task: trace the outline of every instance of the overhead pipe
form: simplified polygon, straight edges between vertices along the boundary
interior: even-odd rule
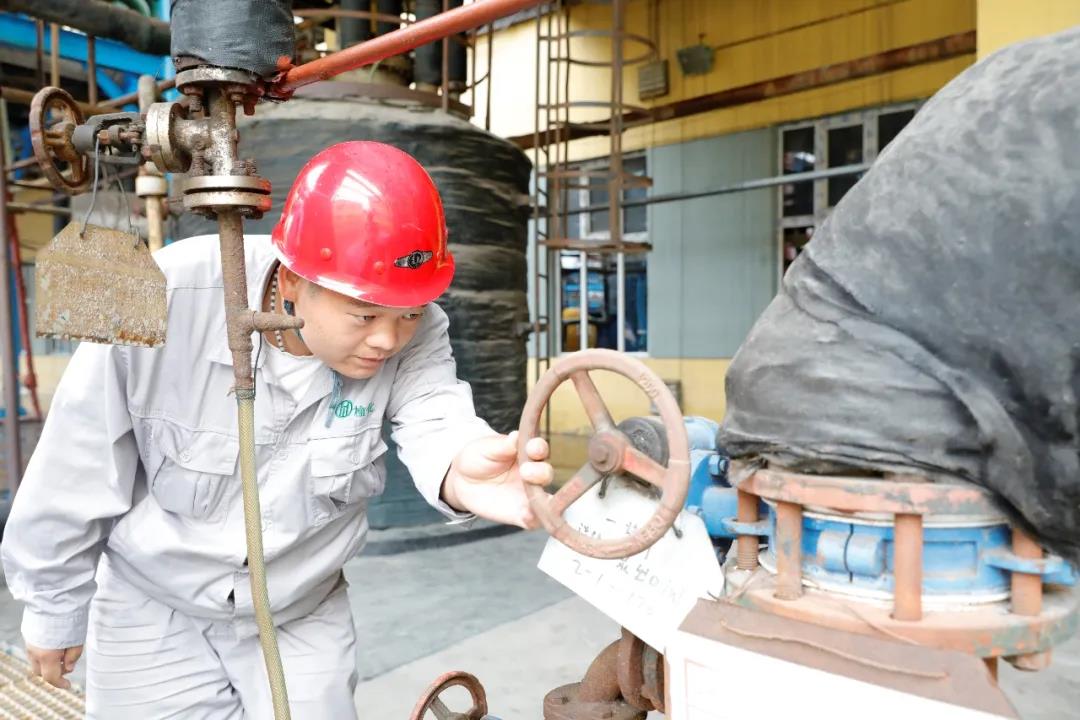
[[[297,89],[411,50],[419,46],[484,25],[502,17],[542,4],[548,0],[478,0],[473,3],[457,8],[308,63],[288,69],[280,80],[271,87],[270,92],[276,96],[287,96]]]
[[[97,0],[0,0],[0,10],[23,13],[29,16],[77,29],[94,36],[108,38],[122,42],[136,50],[153,55],[170,55],[170,33],[168,23],[142,15],[136,11]]]

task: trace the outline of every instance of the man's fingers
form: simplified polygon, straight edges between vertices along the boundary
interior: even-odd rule
[[[523,481],[531,485],[546,486],[550,484],[554,478],[554,472],[553,468],[549,463],[543,462],[528,462],[520,465],[519,469],[520,475]]]
[[[62,689],[69,689],[71,685],[69,681],[63,677],[62,669],[63,667],[63,659],[62,654],[57,654],[47,658],[42,658],[41,663],[41,676],[49,684]]]
[[[38,657],[35,653],[28,653],[28,658],[30,666],[30,673],[31,677],[37,677],[41,676],[41,666]]]
[[[526,453],[531,460],[536,461],[545,461],[549,458],[550,450],[547,441],[540,437],[536,437],[529,440],[526,446]]]
[[[79,646],[75,647],[69,648],[65,651],[63,662],[64,666],[64,675],[73,671],[78,661],[81,657],[83,650],[83,646]]]

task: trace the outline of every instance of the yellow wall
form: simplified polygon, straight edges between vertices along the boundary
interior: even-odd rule
[[[978,58],[983,57],[1006,45],[1026,39],[1054,33],[1080,24],[1080,0],[978,0],[977,8]]]
[[[685,415],[698,415],[719,421],[725,413],[724,378],[730,359],[658,359],[642,358],[643,362],[665,380],[681,380],[682,410]],[[550,403],[552,433],[551,440],[553,461],[563,477],[582,466],[586,459],[586,443],[591,432],[588,420],[571,382],[566,382],[556,391]],[[635,416],[649,415],[649,399],[628,380],[612,373],[593,372],[592,377],[616,422]],[[531,390],[536,370],[535,360],[530,360],[528,379]]]
[[[628,68],[624,78],[624,102],[652,107],[858,58],[975,29],[975,0],[668,0],[660,0],[659,53],[669,61],[669,94],[651,101],[638,101],[636,67]],[[870,106],[928,97],[973,61],[974,54],[783,97],[630,130],[623,136],[626,150],[685,141]],[[536,67],[536,24],[530,21],[496,33],[494,48],[492,132],[509,137],[532,133],[535,123],[534,80]],[[572,66],[569,92],[573,100],[607,100],[610,95],[610,71]],[[713,70],[705,75],[683,76],[676,58],[676,49],[697,43],[700,33],[706,45],[738,44],[715,51]],[[570,16],[574,29],[598,29],[610,26],[610,7],[606,5],[573,6]],[[610,40],[589,38],[573,40],[572,56],[589,59],[610,58]],[[647,0],[628,1],[627,32],[648,35]],[[571,160],[608,154],[606,137],[572,142]],[[574,112],[574,121],[597,119],[604,112],[593,109]],[[486,41],[482,40],[477,54],[479,75],[486,71]],[[479,124],[483,124],[484,91],[478,92]],[[626,55],[638,55],[637,44],[627,42]],[[546,82],[546,65],[541,60],[541,82]]]

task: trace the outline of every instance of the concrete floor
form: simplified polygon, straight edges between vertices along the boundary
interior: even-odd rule
[[[345,568],[360,642],[359,664],[362,681],[356,696],[361,720],[404,720],[421,693],[435,677],[449,670],[464,670],[477,675],[487,688],[491,714],[506,720],[540,720],[542,696],[557,685],[578,681],[593,657],[619,634],[615,624],[534,568],[546,539],[541,533],[515,533],[448,547],[437,546],[390,555],[380,554],[380,549],[402,547],[400,531],[373,533],[371,551],[354,560]],[[1080,716],[1080,636],[1056,649],[1052,668],[1039,674],[1022,674],[1003,664],[1000,681],[1025,720],[1056,720]],[[0,595],[0,642],[18,644],[19,610],[5,589]],[[72,679],[82,682],[81,666]]]

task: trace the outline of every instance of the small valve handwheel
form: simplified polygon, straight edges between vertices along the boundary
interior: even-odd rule
[[[32,100],[29,117],[29,124],[34,155],[44,175],[56,189],[73,196],[85,191],[89,183],[89,159],[77,151],[72,139],[75,128],[85,122],[85,116],[78,104],[70,94],[58,87],[46,87],[37,93]],[[60,164],[68,164],[68,171],[65,175]]]
[[[469,673],[458,671],[442,675],[427,689],[414,708],[409,720],[423,720],[428,712],[433,712],[437,720],[482,720],[487,714],[486,692],[477,678]],[[472,707],[465,713],[452,712],[441,699],[440,695],[450,688],[456,686],[464,687],[470,694],[472,699]]]
[[[534,387],[523,411],[518,440],[519,462],[527,462],[526,444],[539,433],[539,420],[553,393],[566,380],[572,380],[595,432],[589,441],[588,452],[589,462],[554,494],[548,494],[543,488],[527,484],[525,488],[533,511],[548,532],[565,545],[587,556],[604,559],[623,558],[642,552],[661,538],[673,524],[684,505],[689,487],[689,458],[688,439],[682,414],[674,397],[660,378],[640,361],[611,350],[587,350],[558,360]],[[658,508],[647,523],[625,538],[598,539],[587,536],[569,525],[564,518],[565,510],[605,477],[630,474],[661,491]],[[593,370],[607,370],[628,378],[650,397],[659,411],[667,436],[670,455],[666,468],[636,448],[627,436],[618,429],[589,374]]]

